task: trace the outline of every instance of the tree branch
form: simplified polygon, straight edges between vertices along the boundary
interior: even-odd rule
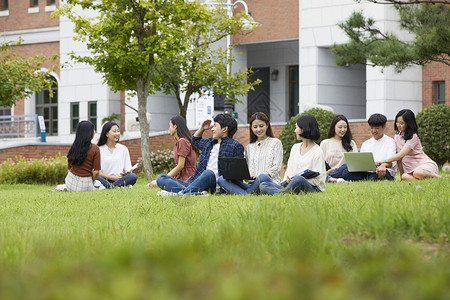
[[[138,113],[138,109],[135,108],[126,103],[123,104],[128,107],[137,113]]]

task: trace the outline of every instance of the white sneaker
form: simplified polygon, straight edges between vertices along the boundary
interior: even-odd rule
[[[336,182],[339,183],[349,183],[349,181],[346,181],[346,180],[342,178],[338,178]]]
[[[203,196],[209,196],[210,194],[206,191],[202,191],[201,194]]]
[[[180,194],[172,192],[163,190],[162,190],[158,192],[157,191],[157,196],[177,196]]]

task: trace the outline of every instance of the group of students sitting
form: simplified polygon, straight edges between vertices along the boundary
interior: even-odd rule
[[[411,110],[403,109],[396,115],[394,125],[396,133],[394,139],[384,134],[387,120],[383,114],[373,114],[368,120],[372,137],[362,144],[361,152],[372,152],[377,165],[376,172],[350,172],[345,163],[344,152],[358,152],[356,143],[352,139],[348,121],[344,115],[337,115],[332,121],[327,139],[323,140],[319,145],[315,142],[320,136],[319,126],[314,116],[308,114],[302,115],[297,119],[295,133],[300,143],[292,145],[283,181],[281,179],[283,148],[281,141],[274,137],[269,119],[263,112],[257,112],[252,115],[249,122],[250,134],[250,142],[244,149],[243,145],[232,138],[237,130],[237,121],[228,114],[220,114],[215,116],[213,125],[211,120],[205,120],[197,131],[191,136],[184,119],[180,116],[173,117],[169,123],[169,132],[176,140],[174,148],[175,167],[167,174],[159,175],[156,180],[148,184],[149,188],[158,187],[162,189],[156,195],[163,196],[192,195],[204,195],[217,192],[237,195],[258,194],[303,193],[324,191],[326,182],[334,182],[383,179],[394,180],[397,167],[400,172],[402,180],[418,180],[426,178],[439,178],[437,164],[424,153],[418,135],[418,129],[414,114]],[[79,127],[74,144],[68,154],[69,164],[69,173],[66,179],[67,186],[73,186],[72,182],[81,182],[78,170],[94,170],[84,186],[91,185],[97,177],[105,187],[121,186],[136,183],[136,175],[126,172],[131,165],[128,152],[125,146],[118,144],[120,134],[118,124],[110,122],[104,125],[98,144],[100,149],[95,144],[89,147],[83,160],[72,150],[77,142]],[[219,168],[219,158],[233,158],[241,158],[245,157],[251,177],[250,181],[228,180],[223,177]],[[213,137],[203,138],[204,131],[211,129]],[[78,126],[88,126],[91,122],[83,121]],[[89,143],[93,136],[93,124],[92,128]],[[86,141],[84,149],[89,146]],[[101,170],[99,162],[101,156]]]
[[[94,125],[88,121],[83,121],[78,124],[74,142],[68,152],[68,174],[65,179],[65,188],[69,191],[93,191],[95,188],[94,184],[97,183],[104,188],[127,187],[134,185],[137,180],[137,175],[131,172],[132,168],[129,152],[127,147],[119,143],[120,134],[119,125],[114,122],[108,122],[104,124],[97,145],[90,143],[95,134]]]

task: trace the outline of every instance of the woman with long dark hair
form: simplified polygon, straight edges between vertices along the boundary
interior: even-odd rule
[[[263,112],[256,112],[250,117],[249,124],[250,142],[245,149],[245,154],[250,174],[254,180],[248,184],[237,180],[226,180],[221,175],[218,179],[219,186],[226,192],[230,194],[237,194],[244,195],[258,192],[260,183],[266,181],[272,181],[278,184],[281,182],[281,174],[280,174],[282,163],[283,149],[281,141],[274,137],[269,119]]]
[[[176,142],[174,148],[174,153],[175,167],[166,175],[184,181],[194,174],[196,169],[197,159],[199,153],[198,149],[191,144],[191,134],[187,126],[184,117],[177,115],[170,119],[169,124],[169,134],[175,138]],[[149,188],[157,187],[156,180],[155,180],[146,185]]]
[[[65,179],[65,183],[68,191],[93,191],[94,188],[93,184],[99,174],[100,166],[100,151],[98,146],[91,143],[95,133],[94,126],[90,121],[81,121],[78,125],[76,131],[75,139],[67,155],[68,161],[68,174]]]
[[[332,121],[328,135],[328,139],[323,140],[320,145],[324,153],[325,160],[328,164],[330,168],[327,172],[327,181],[336,182],[338,178],[342,178],[342,173],[345,168],[344,164],[345,162],[344,152],[358,152],[357,146],[354,140],[352,140],[352,136],[347,118],[343,115],[336,115]]]
[[[271,195],[288,192],[297,194],[301,193],[320,192],[325,190],[325,183],[326,175],[324,155],[322,149],[314,142],[320,137],[320,133],[317,121],[314,116],[308,114],[302,115],[297,119],[295,133],[298,140],[303,142],[294,144],[291,149],[283,182],[279,185],[269,181],[262,182],[260,188],[261,193]]]
[[[418,128],[414,113],[408,109],[403,109],[396,114],[394,128],[396,131],[394,138],[396,145],[397,154],[383,161],[376,163],[379,165],[396,161],[399,163],[397,165],[400,172],[402,180],[419,180],[427,178],[441,178],[438,174],[438,167],[436,163],[424,153],[419,137]]]
[[[132,172],[132,167],[129,152],[127,147],[119,143],[120,135],[119,125],[114,122],[106,122],[103,126],[98,143],[96,144],[99,146],[101,154],[101,170],[98,179],[105,188],[127,187],[133,186],[137,180],[137,175]]]

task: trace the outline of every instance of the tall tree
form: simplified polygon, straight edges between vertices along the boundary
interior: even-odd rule
[[[99,1],[67,0],[57,13],[67,16],[75,25],[76,40],[84,42],[92,54],[88,56],[83,56],[72,53],[71,58],[75,61],[89,64],[93,66],[97,72],[101,72],[106,83],[115,91],[130,91],[137,95],[138,101],[138,114],[141,138],[141,148],[145,172],[149,178],[153,178],[149,147],[149,123],[146,116],[148,96],[159,87],[162,79],[157,67],[160,61],[169,61],[190,47],[185,35],[186,26],[199,23],[209,12],[208,8],[202,5],[197,1],[171,0],[103,0]],[[77,14],[77,7],[85,11],[90,11],[90,14]]]
[[[50,58],[42,55],[38,55],[28,58],[24,58],[15,51],[14,47],[20,45],[21,41],[16,42],[7,42],[0,44],[0,106],[12,106],[18,101],[26,98],[34,92],[40,92],[42,88],[49,87],[49,91],[51,92],[50,88],[53,82],[47,75],[47,72],[42,72],[41,69],[45,61],[56,61],[57,55]]]
[[[338,25],[345,31],[350,40],[349,43],[331,46],[331,52],[337,55],[336,63],[342,66],[348,64],[365,64],[384,67],[393,65],[398,73],[410,65],[424,65],[430,62],[438,62],[450,66],[450,1],[440,0],[366,0],[373,3],[393,5],[399,16],[399,22],[400,28],[412,33],[413,39],[408,41],[401,39],[394,34],[380,30],[373,19],[364,17],[363,12],[354,12],[348,20]]]
[[[161,77],[161,89],[167,94],[175,94],[181,114],[186,119],[186,113],[192,93],[198,92],[200,88],[205,87],[217,93],[226,95],[225,101],[234,102],[238,101],[235,97],[241,95],[246,95],[260,80],[249,82],[247,77],[253,72],[248,69],[233,72],[229,72],[236,58],[230,54],[235,45],[219,46],[219,42],[224,41],[227,36],[251,31],[257,27],[247,14],[241,12],[235,16],[229,16],[227,8],[219,5],[214,9],[206,12],[201,21],[185,23],[185,37],[189,47],[175,57],[159,61],[159,73]]]

